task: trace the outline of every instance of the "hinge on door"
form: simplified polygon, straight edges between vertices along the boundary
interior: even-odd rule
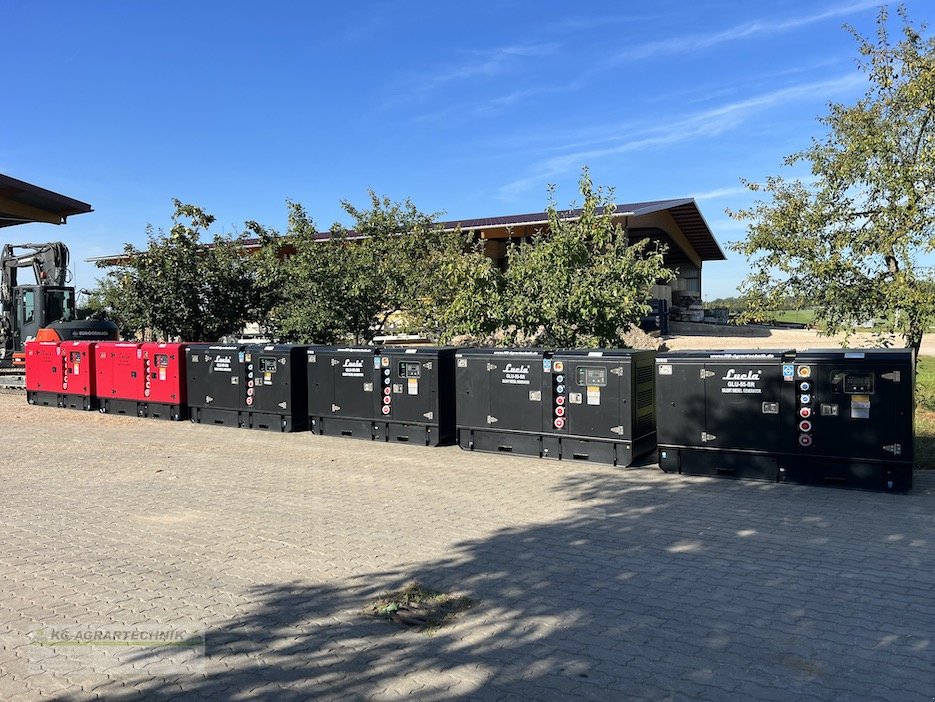
[[[716,374],[712,371],[708,371],[703,368],[701,369],[700,370],[700,377],[701,379],[705,379],[711,377],[712,377]]]
[[[489,415],[487,417],[487,423],[490,424],[496,423],[498,420],[497,418]]]
[[[332,404],[331,408],[332,412],[336,412],[340,410],[341,409],[340,406],[336,405],[337,404]]]
[[[622,367],[614,367],[609,371],[613,374],[618,376],[622,376],[624,371]]]
[[[423,364],[423,365],[427,370],[431,370],[433,366],[433,363],[430,361]]]
[[[901,382],[901,372],[895,369],[894,371],[882,374],[881,376],[883,379],[890,380],[895,383]]]
[[[702,432],[701,436],[701,440],[702,442],[706,442],[711,441],[717,438],[716,435],[711,434],[704,432]]]
[[[498,367],[496,365],[491,363],[487,363],[486,366],[486,370],[489,371],[494,370]]]
[[[610,429],[611,432],[619,435],[623,435],[624,431],[624,427],[622,426],[615,426]]]
[[[338,359],[332,358],[331,361],[331,366],[335,366],[340,364],[340,362]]]
[[[901,455],[901,446],[900,442],[895,444],[887,445],[883,446],[883,450],[893,453],[895,455]]]
[[[278,405],[281,409],[285,410],[287,406],[287,402],[283,401],[285,402],[282,402],[278,403]]]
[[[423,414],[423,416],[427,419],[431,421],[434,416],[434,412],[430,411]]]

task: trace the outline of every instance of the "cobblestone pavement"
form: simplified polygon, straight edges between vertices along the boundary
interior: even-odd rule
[[[932,700],[935,689],[935,473],[918,473],[913,493],[896,495],[664,475],[654,467],[623,469],[310,436],[273,434],[28,407],[20,395],[0,395],[0,419],[4,440],[0,485],[0,700],[246,699],[501,700],[569,699],[854,700]],[[454,622],[430,635],[402,629],[363,614],[373,597],[411,582],[468,595],[478,603]],[[180,632],[191,646],[150,646],[148,642]]]

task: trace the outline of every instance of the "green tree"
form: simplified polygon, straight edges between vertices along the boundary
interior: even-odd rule
[[[782,305],[789,294],[814,304],[816,320],[824,323],[827,334],[850,333],[859,322],[874,318],[884,333],[899,333],[918,352],[924,331],[935,319],[935,295],[931,270],[921,266],[920,255],[933,251],[935,216],[935,42],[911,25],[904,7],[899,8],[902,38],[894,44],[890,40],[886,7],[880,10],[875,42],[848,28],[858,42],[858,64],[869,80],[865,95],[853,105],[830,104],[828,114],[819,120],[828,131],[808,148],[785,159],[785,165],[809,163],[813,177],[810,183],[771,176],[763,185],[748,183],[750,189],[770,197],[731,215],[748,223],[747,238],[731,247],[750,258],[751,272],[740,289],[749,303],[749,316],[765,316]]]
[[[556,208],[552,187],[547,211],[548,229],[536,234],[530,242],[510,246],[504,284],[503,321],[526,334],[534,334],[542,326],[550,343],[562,346],[616,346],[621,330],[637,322],[649,308],[647,302],[652,284],[671,279],[672,274],[663,263],[664,249],[645,240],[630,244],[625,230],[614,219],[613,189],[594,188],[586,167],[578,184],[583,200],[580,217],[568,218]]]
[[[256,267],[243,245],[245,234],[235,238],[218,235],[205,247],[200,238],[215,220],[200,208],[174,200],[173,225],[168,233],[147,228],[148,248],[141,250],[131,245],[125,246],[126,260],[109,271],[92,296],[92,306],[113,319],[127,336],[135,336],[192,341],[211,341],[239,332],[245,324],[261,316],[262,306],[256,283],[257,279]]]
[[[417,330],[444,343],[459,335],[485,337],[494,332],[501,323],[501,308],[503,277],[501,272],[484,252],[484,242],[472,232],[458,231],[433,231],[426,238],[421,276],[418,281],[419,293],[414,305],[406,312]]]
[[[295,251],[283,265],[284,295],[270,316],[283,339],[330,344],[345,339],[364,344],[385,331],[392,319],[404,322],[404,312],[418,302],[428,276],[430,235],[436,228],[434,216],[421,213],[408,199],[399,204],[370,192],[370,208],[358,208],[346,201],[341,204],[355,222],[352,231],[336,224],[326,238],[318,236],[313,222],[301,205],[290,203],[290,227],[285,244]]]

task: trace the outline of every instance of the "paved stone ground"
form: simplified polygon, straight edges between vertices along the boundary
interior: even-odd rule
[[[28,407],[19,395],[0,395],[0,425],[4,437],[0,485],[0,700],[244,699],[507,700],[595,699],[828,700],[933,700],[935,687],[935,473],[917,474],[913,493],[893,495],[665,475],[655,468],[623,469],[299,435],[280,435]],[[362,614],[372,597],[412,581],[468,595],[479,602],[456,622],[430,635],[400,629]],[[151,639],[165,629],[197,634],[194,648],[97,645],[65,646],[60,635],[94,630],[141,632]]]

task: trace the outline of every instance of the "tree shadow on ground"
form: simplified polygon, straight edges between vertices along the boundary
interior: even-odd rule
[[[449,557],[399,572],[374,572],[340,583],[306,582],[278,583],[251,590],[257,605],[244,615],[207,631],[203,668],[193,673],[145,678],[147,660],[160,652],[144,650],[136,659],[142,676],[93,691],[104,699],[395,699],[448,700],[501,699],[785,699],[803,696],[920,700],[918,681],[934,679],[930,619],[919,608],[935,583],[935,552],[925,534],[894,535],[891,525],[931,510],[930,494],[898,496],[740,481],[659,476],[655,469],[571,473],[557,488],[575,505],[570,517],[498,531],[488,538],[457,543]],[[474,597],[479,603],[451,625],[428,634],[405,630],[364,615],[365,606],[381,593],[413,581]]]

